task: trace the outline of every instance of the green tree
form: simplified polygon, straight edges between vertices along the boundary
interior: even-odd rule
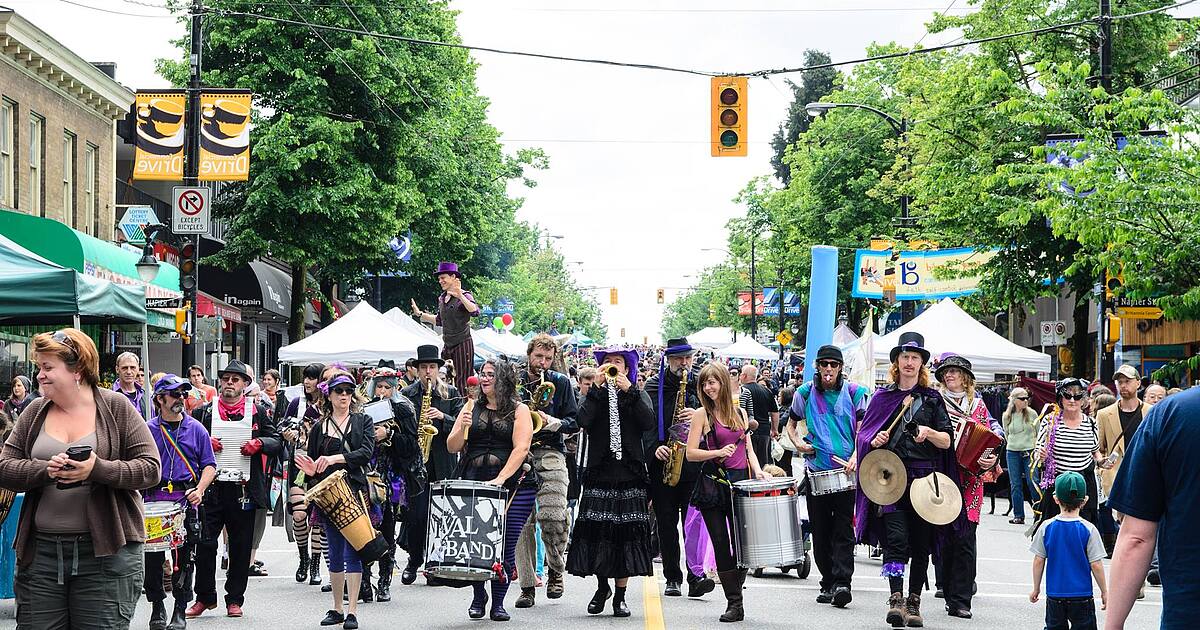
[[[834,68],[822,68],[801,72],[799,84],[789,80],[784,80],[793,92],[793,100],[789,106],[788,116],[780,125],[772,139],[772,148],[774,152],[771,162],[776,177],[785,185],[789,182],[791,175],[791,167],[787,159],[787,152],[809,128],[812,119],[805,110],[805,106],[809,103],[818,101],[838,87],[842,75]],[[828,53],[811,49],[805,51],[803,59],[804,66],[808,67],[827,64],[831,61]]]
[[[522,334],[526,332],[545,332],[555,327],[564,333],[582,330],[592,339],[603,339],[607,331],[601,320],[600,306],[577,286],[567,269],[562,255],[554,249],[540,246],[533,239],[500,279],[481,278],[476,281],[474,294],[482,304],[493,303],[502,297],[514,301],[515,331]]]

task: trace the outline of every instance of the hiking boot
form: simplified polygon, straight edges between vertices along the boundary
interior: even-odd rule
[[[888,605],[889,609],[886,617],[887,623],[893,628],[901,628],[905,627],[907,620],[903,594],[899,592],[893,592],[888,599]]]
[[[517,599],[515,603],[515,607],[520,609],[533,607],[535,604],[535,588],[531,587],[529,588],[521,588],[521,594]]]
[[[923,627],[923,619],[920,610],[920,595],[910,593],[905,602],[905,610],[907,617],[907,627]]]

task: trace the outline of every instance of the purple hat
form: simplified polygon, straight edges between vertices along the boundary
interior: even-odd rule
[[[443,274],[451,274],[461,278],[462,276],[457,264],[452,262],[439,262],[438,268],[435,272],[435,276]]]
[[[333,389],[339,385],[348,384],[352,386],[356,385],[354,378],[347,374],[335,374],[326,382],[318,384],[318,387],[324,395],[328,396]]]
[[[636,383],[637,375],[637,370],[640,357],[638,351],[634,348],[622,346],[614,346],[594,350],[595,361],[599,364],[603,364],[607,356],[611,354],[617,354],[623,356],[625,364],[628,369],[628,378],[632,383]]]
[[[159,395],[168,391],[181,390],[185,392],[189,391],[193,388],[190,382],[172,373],[168,373],[155,382],[153,389],[154,395]]]

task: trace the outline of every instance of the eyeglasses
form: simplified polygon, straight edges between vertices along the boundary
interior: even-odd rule
[[[238,382],[242,380],[240,375],[232,374],[225,374],[220,376],[220,381],[225,382]]]
[[[1079,401],[1085,398],[1086,394],[1082,393],[1074,394],[1064,393],[1062,395],[1065,400]]]
[[[494,379],[496,375],[495,372],[480,372],[480,379]]]
[[[1024,397],[1016,397],[1015,400],[1020,401],[1028,401],[1029,399],[1028,395]]]
[[[819,367],[833,368],[831,367],[840,367],[841,364],[839,362],[826,360],[816,362]]]
[[[354,391],[354,389],[349,387],[337,387],[331,390],[332,393],[338,395],[351,395]]]

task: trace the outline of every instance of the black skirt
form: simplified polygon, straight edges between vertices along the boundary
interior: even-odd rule
[[[648,507],[648,485],[644,479],[637,478],[620,481],[597,480],[594,476],[585,482],[572,534],[566,566],[568,573],[579,576],[594,575],[609,578],[651,575],[653,555],[650,540],[650,517]]]

